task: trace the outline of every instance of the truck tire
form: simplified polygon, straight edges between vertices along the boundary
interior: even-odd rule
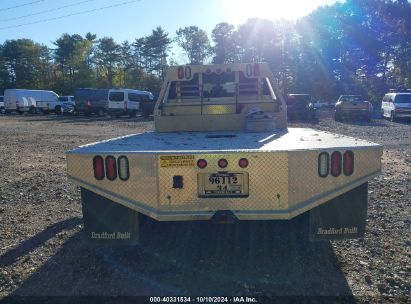
[[[390,120],[391,122],[395,122],[397,120],[395,116],[395,112],[393,111],[391,111],[390,116]]]
[[[56,115],[61,115],[62,114],[61,107],[62,106],[56,106],[54,111]]]
[[[104,116],[105,114],[105,112],[103,108],[99,108],[97,111],[97,115],[100,117]]]
[[[342,120],[340,114],[337,112],[335,112],[334,115],[334,120],[337,121],[341,121]]]

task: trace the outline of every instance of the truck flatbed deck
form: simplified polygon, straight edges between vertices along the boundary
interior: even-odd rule
[[[162,133],[150,132],[125,136],[82,146],[68,152],[77,154],[84,153],[140,153],[197,153],[246,152],[265,152],[287,151],[336,149],[340,148],[361,149],[366,148],[379,147],[379,145],[368,141],[337,134],[306,128],[288,128],[288,130],[280,130],[276,132],[253,133],[237,132],[186,132]]]

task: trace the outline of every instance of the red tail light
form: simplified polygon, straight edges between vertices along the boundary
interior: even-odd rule
[[[181,65],[179,68],[178,66],[178,79],[183,79],[184,77],[184,69]]]
[[[249,163],[247,159],[245,158],[241,158],[239,161],[239,165],[241,168],[245,168],[247,167]]]
[[[226,168],[228,165],[228,161],[225,159],[220,159],[218,162],[218,166],[221,168]]]
[[[93,159],[93,164],[94,176],[97,180],[101,180],[104,179],[105,174],[104,173],[104,161],[102,157],[100,156],[95,156]]]
[[[112,156],[107,156],[105,161],[106,167],[106,173],[107,179],[111,180],[112,181],[116,179],[117,177],[117,172],[116,159]]]
[[[336,151],[332,153],[331,158],[331,175],[335,177],[339,176],[341,174],[342,156],[340,152],[338,151]]]
[[[207,167],[207,161],[203,159],[199,159],[197,162],[197,166],[201,169],[203,169]]]
[[[353,174],[354,168],[354,153],[351,151],[346,151],[343,156],[343,171],[344,175],[349,176],[350,176]]]

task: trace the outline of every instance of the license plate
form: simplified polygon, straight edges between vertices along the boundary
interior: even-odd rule
[[[199,196],[204,197],[237,197],[248,196],[248,173],[202,173],[198,175],[198,182]]]

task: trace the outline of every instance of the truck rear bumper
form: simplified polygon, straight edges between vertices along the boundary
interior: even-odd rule
[[[380,170],[370,174],[327,192],[322,193],[317,195],[290,208],[281,210],[230,210],[238,220],[289,220],[343,194],[367,182],[367,181],[380,174]],[[182,211],[176,210],[166,210],[170,208],[153,208],[144,202],[139,202],[115,193],[110,192],[105,189],[79,180],[74,177],[69,177],[79,186],[131,209],[144,214],[158,221],[180,221],[203,220],[210,220],[217,212],[223,210],[186,210]]]

